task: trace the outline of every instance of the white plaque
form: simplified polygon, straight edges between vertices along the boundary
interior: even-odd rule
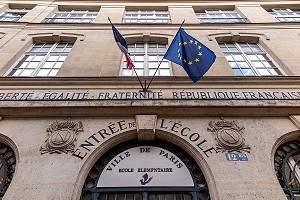
[[[186,186],[193,187],[194,183],[189,171],[183,162],[174,154],[164,149],[153,146],[139,146],[124,151],[112,159],[105,167],[100,177],[96,187],[150,187],[167,186],[171,187],[176,186]]]

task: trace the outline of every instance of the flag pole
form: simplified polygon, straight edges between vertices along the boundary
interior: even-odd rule
[[[154,73],[154,74],[151,79],[148,85],[145,89],[145,91],[148,91],[148,89],[150,86],[150,85],[152,82],[161,64],[164,59],[165,55],[167,54],[168,50],[167,50],[163,57],[160,61],[156,70]],[[178,33],[180,29],[183,25],[185,21],[184,19],[180,26],[176,34],[175,33],[175,37]],[[168,46],[171,46],[174,40],[173,40],[171,44]]]
[[[135,73],[142,88],[142,91],[147,91],[146,87],[146,83],[145,86],[145,88],[143,85],[135,69],[135,66],[132,62],[133,67],[132,65],[132,69],[133,69]],[[108,19],[111,25],[113,25],[109,17],[108,18]]]

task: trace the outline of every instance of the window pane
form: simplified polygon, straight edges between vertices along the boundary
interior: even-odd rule
[[[160,66],[161,69],[169,69],[170,68],[169,63],[170,62],[162,62]]]
[[[61,67],[63,63],[61,62],[57,62],[54,66],[53,68],[60,68]]]
[[[239,68],[237,64],[234,62],[229,62],[230,66],[233,68]]]
[[[239,67],[242,68],[250,68],[248,64],[245,62],[238,62]]]
[[[149,61],[157,61],[157,59],[158,61],[157,56],[149,56],[148,59],[149,57]]]
[[[60,57],[58,56],[51,56],[46,60],[49,61],[55,61]]]
[[[234,59],[237,61],[243,61],[245,59],[240,55],[233,55]]]
[[[137,69],[136,70],[136,71],[138,75],[139,76],[143,76],[144,74],[143,70]]]
[[[156,70],[152,69],[149,69],[149,76],[153,76]],[[156,73],[155,76],[158,76],[158,73]]]
[[[233,59],[231,55],[227,55],[225,56],[227,60],[228,61],[233,61]]]
[[[254,75],[253,71],[250,69],[241,69],[244,75],[246,76],[250,76]]]
[[[128,69],[123,69],[122,72],[122,76],[131,76],[132,74],[132,70]]]
[[[36,76],[47,76],[50,70],[51,69],[41,69]]]
[[[269,58],[265,55],[257,55],[257,57],[261,60],[269,60]]]
[[[25,55],[27,56],[24,56],[22,60],[27,61],[31,61],[34,57],[35,56],[31,56]]]
[[[31,61],[42,61],[44,57],[45,56],[35,56],[33,60]],[[29,56],[32,57],[34,56]]]
[[[158,67],[158,63],[156,62],[149,62],[149,68],[157,68]]]
[[[23,70],[19,69],[18,70],[11,72],[13,73],[12,76],[19,76],[22,71]]]
[[[39,63],[37,62],[32,62],[28,64],[26,68],[36,68],[37,67]]]
[[[170,76],[170,70],[168,69],[160,69],[160,75],[163,76]]]
[[[33,72],[35,70],[31,69],[26,69],[19,75],[22,76],[30,76]]]
[[[55,76],[58,72],[58,70],[51,70],[50,74],[47,76]]]
[[[233,69],[233,70],[235,74],[235,75],[240,76],[242,76],[243,75],[240,69]]]
[[[144,56],[135,56],[134,59],[134,61],[144,61]]]
[[[270,74],[267,69],[257,69],[260,75],[270,75]]]
[[[253,65],[257,68],[264,68],[264,65],[260,62],[253,62]]]
[[[60,56],[58,60],[59,61],[64,61],[65,60],[67,56]]]
[[[52,68],[54,64],[54,62],[48,62],[44,63],[45,64],[41,67],[44,68]]]
[[[259,60],[257,56],[255,55],[247,55],[250,60],[254,61],[255,60]]]
[[[25,62],[21,64],[22,65],[17,67],[20,68],[23,69],[21,68],[26,68],[26,67],[29,63],[30,62]]]
[[[136,62],[135,64],[134,62],[135,68],[144,68],[144,63],[140,62]]]

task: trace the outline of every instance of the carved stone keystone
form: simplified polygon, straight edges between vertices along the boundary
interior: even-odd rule
[[[155,138],[155,131],[156,127],[157,117],[156,115],[137,115],[135,116],[137,129],[138,136],[138,140],[147,141],[156,139]]]
[[[65,153],[73,153],[74,151],[75,146],[74,142],[77,141],[77,137],[79,133],[83,131],[83,127],[82,122],[74,122],[70,121],[60,122],[55,121],[57,122],[52,123],[46,131],[47,131],[47,138],[45,141],[44,145],[40,148],[41,154],[48,153],[52,154],[53,153],[57,153],[59,154],[64,152]]]
[[[221,120],[217,121],[210,121],[209,123],[209,127],[206,129],[211,132],[212,132],[217,143],[217,150],[223,152],[231,152],[235,151],[239,152],[244,151],[250,153],[250,148],[249,146],[245,144],[245,140],[243,137],[244,132],[244,127],[239,127],[236,123],[235,121],[225,121],[221,116]]]

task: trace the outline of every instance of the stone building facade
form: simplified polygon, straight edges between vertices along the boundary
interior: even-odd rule
[[[26,199],[63,200],[71,199],[132,200],[198,200],[210,199],[214,200],[269,199],[275,200],[300,199],[300,78],[300,11],[300,1],[160,1],[93,1],[60,0],[31,1],[11,0],[0,2],[0,157],[1,165],[0,171],[0,198],[8,200]],[[196,83],[192,82],[180,65],[164,60],[152,81],[152,76],[181,25],[186,32],[215,52],[216,60],[205,76]],[[123,55],[116,44],[108,17],[127,41],[130,54],[141,82],[137,78],[134,71],[126,68]],[[149,90],[143,90],[150,83]]]

